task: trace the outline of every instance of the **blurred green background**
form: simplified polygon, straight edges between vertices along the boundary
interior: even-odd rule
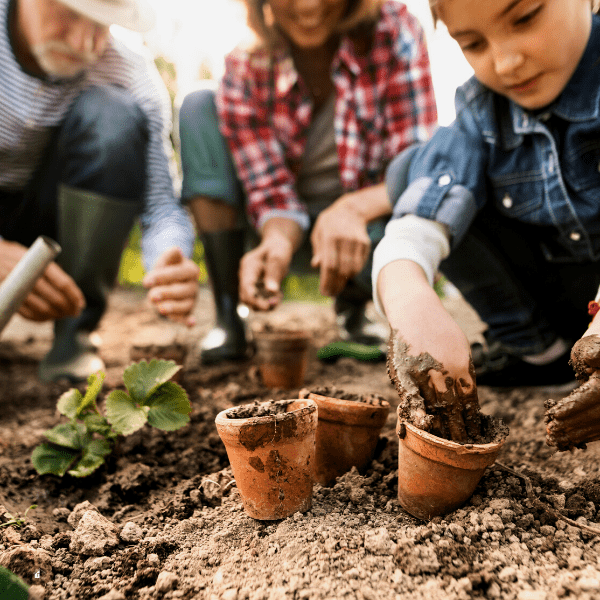
[[[120,285],[129,286],[140,286],[145,273],[142,260],[141,249],[141,229],[137,222],[130,235],[129,242],[123,253],[119,271],[118,281]],[[299,275],[291,274],[286,277],[282,287],[285,300],[299,300],[318,303],[328,303],[332,302],[331,298],[322,296],[319,292],[319,282],[318,273],[306,275]],[[203,248],[201,242],[197,238],[194,250],[193,259],[200,268],[199,284],[208,284],[208,277],[205,265]]]

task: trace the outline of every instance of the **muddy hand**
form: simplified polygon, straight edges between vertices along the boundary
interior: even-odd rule
[[[579,339],[574,345],[571,351],[570,363],[574,370],[577,378],[581,381],[587,380],[590,375],[600,370],[600,336],[596,335],[588,335]]]
[[[576,447],[584,448],[587,443],[600,440],[600,336],[590,335],[581,338],[573,347],[571,354],[571,363],[578,379],[584,381],[582,385],[571,392],[569,396],[557,402],[550,400],[546,403],[546,414],[547,432],[546,441],[549,446],[557,447],[559,451],[569,450]]]
[[[417,356],[410,355],[408,345],[393,331],[389,339],[387,361],[389,375],[400,397],[400,416],[419,428],[443,438],[463,443],[481,434],[481,419],[477,394],[475,385],[462,380],[456,380],[448,375],[443,366],[427,353],[422,353]],[[471,379],[475,381],[474,369],[470,363]]]

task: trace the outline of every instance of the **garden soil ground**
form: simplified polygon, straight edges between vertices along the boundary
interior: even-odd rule
[[[15,316],[0,338],[0,504],[16,517],[34,503],[23,528],[0,528],[0,561],[32,585],[31,597],[50,599],[106,600],[179,598],[212,600],[387,599],[463,600],[476,597],[512,600],[597,599],[600,594],[600,444],[570,453],[557,453],[544,443],[543,400],[563,395],[557,390],[479,388],[482,410],[506,421],[511,433],[494,466],[488,469],[467,505],[449,515],[424,523],[404,512],[397,501],[397,442],[394,409],[390,413],[374,460],[366,473],[347,473],[331,489],[315,485],[311,511],[274,522],[260,522],[246,516],[213,421],[220,410],[253,401],[296,397],[298,390],[265,389],[254,361],[200,368],[193,343],[211,326],[212,308],[208,291],[203,288],[197,307],[198,325],[188,332],[155,317],[140,291],[117,289],[99,331],[107,367],[105,391],[118,387],[133,344],[181,342],[191,346],[181,379],[193,405],[190,425],[172,434],[147,428],[122,440],[107,464],[88,480],[37,475],[29,459],[33,448],[43,440],[42,432],[59,422],[55,401],[68,385],[43,385],[36,380],[37,365],[52,341],[50,326],[31,326]],[[314,349],[336,337],[332,305],[288,303],[268,315],[251,316],[253,328],[267,321],[276,326],[307,328],[313,333],[313,349],[305,381],[306,387],[334,386],[349,393],[379,393],[395,408],[398,400],[383,363],[364,363],[346,357],[330,365],[316,361]],[[471,338],[480,334],[479,324],[461,300],[450,296],[444,300]]]

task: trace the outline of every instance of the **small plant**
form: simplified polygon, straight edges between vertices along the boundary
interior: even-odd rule
[[[127,391],[113,390],[106,399],[106,415],[102,414],[97,405],[97,398],[102,386],[105,374],[100,372],[89,377],[87,390],[83,396],[76,387],[67,391],[57,400],[57,409],[70,420],[66,423],[62,423],[43,433],[49,443],[43,443],[35,448],[32,455],[33,465],[39,474],[52,474],[63,476],[67,473],[75,477],[84,477],[90,475],[104,463],[106,456],[110,454],[119,435],[129,435],[143,427],[146,423],[164,431],[174,431],[188,423],[191,406],[186,392],[176,383],[168,380],[182,367],[170,361],[152,359],[149,363],[144,360],[131,365],[124,371],[123,380]]]
[[[0,524],[0,528],[12,526],[14,525],[16,528],[20,528],[26,523],[27,517],[28,512],[38,507],[34,504],[29,507],[24,513],[23,517],[13,516],[10,512],[5,512],[2,516],[8,519],[8,521]]]

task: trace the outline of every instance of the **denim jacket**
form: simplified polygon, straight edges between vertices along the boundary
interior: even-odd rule
[[[600,17],[594,15],[590,38],[581,60],[569,83],[554,103],[540,111],[527,111],[506,98],[489,90],[473,78],[457,90],[456,99],[457,118],[450,126],[439,128],[431,139],[413,152],[408,173],[407,187],[394,205],[394,219],[411,213],[445,224],[450,232],[452,248],[460,241],[479,210],[489,203],[502,214],[534,226],[548,260],[562,262],[596,261],[600,259]],[[399,188],[399,182],[388,181],[388,189]],[[391,198],[393,204],[398,195]]]

